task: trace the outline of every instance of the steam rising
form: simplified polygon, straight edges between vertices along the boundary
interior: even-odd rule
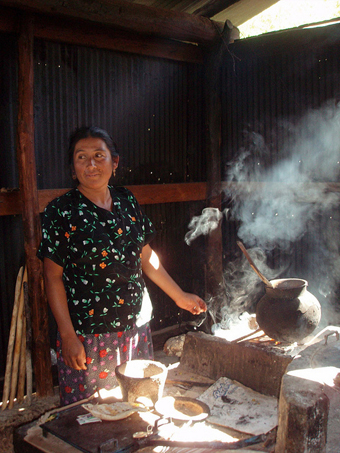
[[[230,219],[238,222],[238,235],[262,273],[269,279],[280,276],[306,278],[309,282],[309,289],[319,300],[324,311],[327,302],[334,301],[336,291],[339,291],[340,273],[339,193],[338,189],[329,190],[330,183],[339,181],[340,170],[340,106],[333,102],[318,110],[311,111],[296,125],[280,122],[287,132],[284,146],[270,154],[264,139],[259,133],[251,133],[251,146],[242,149],[234,161],[228,163],[226,169],[226,186],[225,193],[232,205],[229,213]],[[228,300],[226,306],[221,306],[219,318],[222,325],[234,313],[239,314],[254,307],[254,296],[259,292],[259,279],[241,255],[235,262],[229,264],[225,270],[224,281],[225,292]],[[216,227],[217,211],[210,224],[210,216],[203,212],[202,217],[193,219],[189,226],[192,230],[185,236],[188,244],[200,234],[207,234]],[[292,268],[292,260],[281,264],[280,269],[272,269],[266,262],[266,257],[276,252],[288,257],[300,247],[304,249],[300,251],[303,256],[303,268],[297,269]],[[335,322],[330,311],[329,323]],[[274,163],[267,165],[274,158]]]
[[[190,231],[185,235],[185,241],[189,246],[192,241],[201,235],[206,235],[210,234],[213,230],[217,228],[221,219],[222,219],[223,215],[219,209],[215,208],[204,208],[200,216],[193,217],[188,226]],[[228,210],[225,210],[225,214],[226,214]]]
[[[256,245],[270,251],[274,247],[287,248],[306,233],[308,224],[321,212],[328,215],[339,203],[339,194],[326,191],[323,182],[333,182],[337,180],[339,175],[340,143],[340,108],[328,107],[322,110],[310,112],[295,128],[295,136],[278,154],[288,156],[267,169],[261,159],[263,151],[268,152],[260,140],[261,147],[257,148],[257,162],[254,162],[253,157],[248,150],[244,150],[236,160],[230,164],[227,173],[227,181],[254,183],[250,190],[245,191],[244,186],[235,187],[227,194],[233,198],[234,206],[232,212],[233,217],[242,222],[238,233],[239,237],[249,245]],[[258,143],[259,138],[255,137]]]

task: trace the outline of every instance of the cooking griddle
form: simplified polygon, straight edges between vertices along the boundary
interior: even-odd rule
[[[89,413],[81,405],[71,408],[60,411],[55,418],[41,425],[44,435],[51,434],[61,439],[65,442],[85,453],[97,453],[106,451],[111,452],[125,448],[133,443],[133,433],[140,431],[146,431],[149,423],[143,420],[137,412],[124,419],[115,421],[104,421],[80,425],[77,420],[77,416]]]

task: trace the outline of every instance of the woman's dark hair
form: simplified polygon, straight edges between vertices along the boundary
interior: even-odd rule
[[[108,132],[100,128],[92,126],[90,127],[84,126],[76,129],[71,135],[69,140],[68,157],[68,162],[71,168],[73,168],[73,160],[74,150],[76,145],[79,140],[90,137],[94,138],[98,138],[104,141],[111,154],[112,158],[120,155],[115,144],[112,138],[108,133]]]

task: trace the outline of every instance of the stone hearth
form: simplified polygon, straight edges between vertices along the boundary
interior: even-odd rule
[[[339,327],[330,326],[321,332],[307,345],[300,347],[294,355],[284,353],[280,347],[263,347],[247,341],[239,343],[225,340],[221,338],[200,332],[188,333],[185,340],[179,370],[195,373],[215,381],[223,376],[237,381],[258,392],[279,398],[279,420],[275,453],[337,453],[339,449],[339,439],[338,430],[340,419],[340,387],[334,386],[334,379],[340,372],[340,341],[337,341],[340,331]]]

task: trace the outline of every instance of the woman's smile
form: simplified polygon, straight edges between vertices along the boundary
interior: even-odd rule
[[[75,147],[73,158],[73,163],[76,176],[79,182],[79,188],[87,188],[98,189],[102,187],[107,186],[112,175],[113,170],[117,167],[119,161],[113,161],[110,151],[104,141],[98,138],[89,137],[79,140]]]

